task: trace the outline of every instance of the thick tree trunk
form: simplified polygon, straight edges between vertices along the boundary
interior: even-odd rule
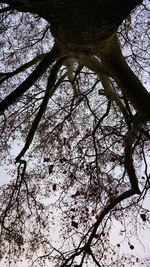
[[[143,114],[143,115],[146,120],[150,118],[149,105],[150,107],[150,96],[149,94],[127,64],[121,53],[120,49],[115,36],[115,32],[121,23],[136,6],[142,2],[142,0],[66,0],[16,0],[0,1],[6,3],[10,6],[10,9],[15,9],[24,12],[30,12],[38,15],[46,20],[50,23],[52,33],[58,48],[65,54],[72,54],[74,58],[80,54],[95,55],[99,57],[103,64],[109,75],[112,76],[122,91],[129,99],[137,111]]]
[[[94,46],[98,45],[104,40],[109,37],[112,33],[116,31],[118,27],[121,23],[127,16],[138,4],[142,3],[142,0],[75,0],[27,0],[20,0],[16,1],[12,0],[1,1],[7,3],[11,6],[10,7],[21,11],[34,13],[47,20],[51,24],[51,28],[55,41],[59,42],[64,48],[77,49],[84,49]]]

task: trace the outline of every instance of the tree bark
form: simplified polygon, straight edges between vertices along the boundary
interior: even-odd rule
[[[124,94],[130,101],[134,107],[141,115],[146,120],[150,120],[150,94],[142,84],[141,82],[128,65],[123,56],[120,49],[118,41],[116,35],[115,35],[113,36],[112,36],[109,42],[108,42],[103,50],[98,52],[97,56],[101,59],[103,63],[105,68],[109,74],[115,81],[121,90]]]
[[[51,30],[58,48],[59,48],[63,54],[72,53],[74,58],[83,53],[85,55],[95,55],[99,57],[103,64],[109,75],[112,76],[122,91],[131,102],[137,111],[143,113],[146,120],[150,118],[150,113],[149,109],[150,103],[150,96],[136,76],[129,67],[122,56],[120,48],[115,37],[115,33],[119,25],[138,4],[142,3],[142,0],[71,0],[27,0],[20,0],[16,1],[12,0],[7,0],[0,3],[7,3],[11,9],[15,9],[24,12],[30,12],[38,15],[46,20],[50,23]]]
[[[98,45],[107,38],[114,32],[116,31],[118,27],[121,23],[128,15],[138,4],[142,3],[142,0],[75,0],[45,0],[41,1],[37,0],[16,0],[18,1],[11,0],[1,1],[1,2],[9,4],[10,8],[25,12],[30,12],[38,15],[46,20],[50,23],[52,33],[56,41],[65,48],[76,49],[85,49],[94,46]]]

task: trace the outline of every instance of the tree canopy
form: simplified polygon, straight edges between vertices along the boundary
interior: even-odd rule
[[[74,1],[68,0],[27,0],[9,1],[0,1],[1,52],[0,91],[0,120],[1,143],[0,150],[2,162],[8,165],[11,178],[10,182],[1,186],[0,197],[1,250],[0,254],[5,260],[5,264],[13,264],[24,257],[32,262],[33,266],[45,266],[49,262],[56,266],[81,266],[123,266],[142,263],[143,258],[128,256],[119,251],[125,242],[132,252],[135,246],[132,242],[132,235],[138,240],[142,227],[146,231],[149,221],[149,211],[145,206],[145,201],[148,197],[148,190],[150,186],[150,177],[148,165],[149,149],[150,95],[148,90],[149,66],[149,26],[148,15],[150,6],[148,0],[79,0]],[[120,240],[115,245],[111,245],[111,234],[115,220],[120,226]]]

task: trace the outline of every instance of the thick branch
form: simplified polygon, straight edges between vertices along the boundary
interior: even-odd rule
[[[47,69],[60,55],[58,50],[55,45],[50,52],[46,54],[46,55],[36,68],[22,84],[21,84],[11,93],[3,100],[1,101],[0,106],[0,114],[4,112],[8,107],[20,97],[33,85],[36,80],[40,78],[40,77]]]
[[[104,218],[116,205],[120,203],[124,200],[136,194],[136,192],[132,189],[129,190],[123,193],[115,199],[105,208],[104,208],[102,212],[100,213],[99,218],[95,224],[94,225],[93,229],[86,246],[89,247],[90,247],[91,243],[96,232],[100,224]]]
[[[74,77],[75,78],[73,73],[74,69],[74,65],[73,67],[75,60],[74,58],[70,58],[66,60],[64,64],[66,65],[67,69],[67,75],[70,82],[71,82],[74,94],[74,96],[78,96],[80,92],[79,91],[76,85],[75,81]]]
[[[142,117],[138,114],[134,117],[133,122],[133,123],[127,134],[125,141],[125,167],[127,171],[130,181],[131,186],[134,191],[138,194],[140,194],[141,193],[138,185],[138,178],[137,178],[133,163],[133,146],[137,137],[138,137],[138,134],[141,129],[144,122]]]
[[[11,7],[7,6],[9,7],[1,8],[0,10],[0,14],[3,13],[7,12],[12,10]]]
[[[16,158],[16,162],[20,162],[18,161],[23,157],[25,153],[28,149],[34,137],[36,130],[41,119],[46,109],[48,102],[50,98],[53,94],[55,91],[56,87],[54,87],[56,79],[57,74],[62,63],[65,59],[66,58],[61,58],[63,59],[58,60],[54,66],[53,67],[49,76],[46,91],[44,97],[39,110],[33,122],[30,130],[26,139],[26,142],[23,148],[19,154]]]
[[[15,70],[11,72],[4,73],[0,73],[0,84],[2,84],[5,80],[14,76],[34,65],[41,60],[47,55],[47,53],[43,53],[43,54],[38,55],[30,61],[22,65],[18,68]]]
[[[99,52],[99,56],[102,60],[105,66],[105,67],[109,73],[114,79],[124,94],[130,101],[133,105],[136,110],[143,114],[147,120],[150,120],[150,95],[138,78],[133,72],[126,62],[121,52],[117,39],[118,38],[114,35],[107,44],[107,46],[103,52],[103,53]]]
[[[80,62],[81,62],[87,67],[96,73],[99,77],[104,88],[105,94],[108,99],[108,100],[112,101],[112,100],[116,102],[117,106],[120,108],[126,119],[128,116],[128,114],[126,109],[123,103],[119,97],[117,93],[113,88],[111,85],[107,70],[106,69],[104,65],[104,64],[101,63],[96,57],[92,56],[80,55],[79,58]]]
[[[51,27],[51,31],[53,35],[55,40],[62,46],[66,49],[74,49],[77,51],[78,48],[84,51],[85,48],[90,49],[92,45],[95,47],[105,40],[114,33],[122,22],[137,5],[142,3],[142,0],[75,0],[60,0],[46,0],[42,1],[38,0],[34,1],[18,0],[17,1],[11,0],[5,0],[0,2],[4,3],[9,4],[10,8],[15,9],[19,11],[26,12],[30,12],[36,14],[45,19],[50,23]]]
[[[114,199],[108,206],[103,209],[99,216],[99,218],[95,223],[93,226],[93,229],[90,235],[88,240],[85,245],[81,248],[79,248],[79,251],[77,251],[73,254],[67,259],[65,261],[61,266],[61,267],[65,267],[67,263],[69,263],[72,259],[81,254],[85,251],[87,251],[89,247],[90,249],[91,244],[99,226],[104,218],[116,205],[120,203],[124,200],[136,194],[137,193],[133,190],[135,189],[131,189],[123,193],[119,196]]]

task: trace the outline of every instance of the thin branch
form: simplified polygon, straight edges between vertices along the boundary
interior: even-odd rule
[[[22,65],[14,71],[6,73],[0,73],[0,84],[2,84],[5,80],[14,76],[21,72],[22,72],[30,67],[34,65],[38,62],[44,58],[44,56],[45,56],[49,53],[42,53],[44,54],[40,54],[38,55],[30,61]]]
[[[4,211],[2,212],[0,220],[0,224],[2,225],[2,230],[0,231],[2,231],[4,227],[5,229],[4,222],[5,224],[5,219],[9,210],[11,209],[16,202],[17,198],[18,198],[18,194],[19,194],[23,179],[24,179],[24,177],[26,169],[26,162],[25,160],[21,160],[20,159],[18,168],[17,172],[17,176],[15,184],[14,184],[12,192],[8,203]],[[22,166],[23,164],[23,169],[21,173],[20,174],[20,170]],[[16,196],[15,198],[15,194],[17,194]]]
[[[94,255],[92,251],[93,250],[90,250],[91,254],[91,256],[93,260],[98,267],[102,267],[101,266]]]
[[[94,129],[92,134],[95,135],[96,132],[100,125],[104,119],[105,118],[108,116],[110,109],[111,103],[110,99],[108,102],[106,111],[103,115],[99,120],[97,124]]]
[[[60,55],[59,51],[55,45],[54,45],[51,51],[48,53],[46,55],[36,68],[22,84],[21,84],[11,93],[3,100],[1,101],[0,106],[0,114],[4,112],[8,107],[20,97],[33,85],[36,80],[40,78],[40,77],[46,70]]]
[[[131,189],[127,191],[121,194],[121,195],[117,197],[109,204],[103,209],[99,216],[99,218],[95,223],[92,228],[94,228],[93,229],[90,235],[88,240],[85,245],[81,248],[80,247],[78,252],[77,249],[74,254],[73,254],[67,259],[65,261],[61,266],[61,267],[65,267],[67,263],[68,263],[77,256],[86,251],[88,251],[88,249],[90,249],[91,244],[95,235],[100,224],[104,218],[113,208],[124,200],[136,194],[137,192],[134,191],[134,189]]]
[[[54,87],[56,79],[56,76],[59,69],[62,64],[62,63],[65,59],[66,58],[61,58],[63,59],[58,60],[54,66],[53,67],[50,74],[48,79],[47,88],[42,102],[39,110],[33,122],[30,130],[26,139],[26,142],[23,148],[19,154],[16,158],[16,162],[18,162],[28,149],[34,137],[36,130],[41,119],[45,111],[49,100],[52,95],[54,94],[56,87]]]
[[[115,101],[117,105],[120,109],[124,115],[125,118],[128,118],[128,114],[126,108],[123,103],[119,97],[117,93],[111,85],[107,70],[104,65],[96,57],[92,56],[80,55],[79,57],[79,61],[85,65],[88,68],[95,72],[99,77],[102,84],[104,88],[105,94],[109,101],[110,100]]]
[[[128,115],[128,113],[125,106],[124,105],[119,96],[112,86],[110,82],[110,80],[109,76],[103,75],[101,75],[99,76],[102,84],[104,88],[104,92],[106,96],[108,99],[109,100],[114,101],[120,109],[124,116],[127,121]]]

